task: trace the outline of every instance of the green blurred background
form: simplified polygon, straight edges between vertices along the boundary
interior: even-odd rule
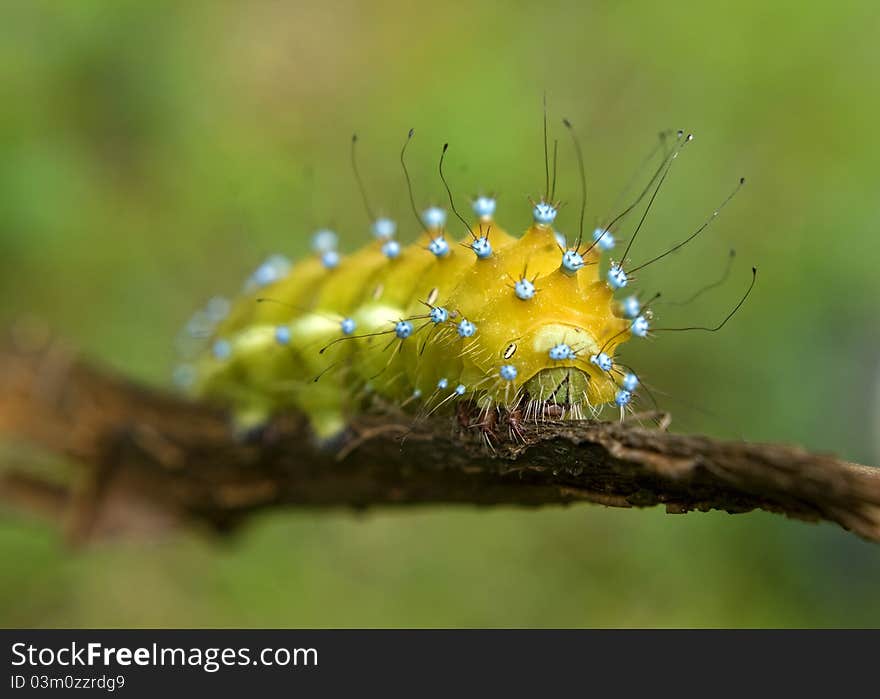
[[[563,231],[574,230],[579,184],[561,116],[578,125],[589,169],[590,219],[603,216],[662,128],[689,128],[697,139],[678,161],[632,256],[643,260],[691,232],[744,174],[749,184],[700,241],[643,274],[644,287],[678,299],[720,275],[730,246],[739,253],[729,282],[685,308],[659,308],[667,325],[719,320],[744,288],[753,262],[761,268],[756,294],[720,335],[674,334],[630,349],[627,356],[657,387],[678,428],[722,436],[795,442],[865,463],[880,463],[878,161],[880,14],[872,2],[590,3],[470,2],[466,3],[5,1],[0,10],[0,321],[40,318],[86,354],[146,382],[168,384],[178,327],[209,295],[232,292],[267,253],[303,254],[311,231],[324,224],[337,228],[349,250],[367,239],[366,221],[346,158],[351,132],[360,132],[363,168],[374,200],[403,222],[403,239],[414,235],[396,156],[408,127],[418,128],[411,157],[418,197],[443,202],[434,169],[442,141],[450,140],[449,173],[461,198],[482,188],[500,191],[499,221],[510,230],[524,229],[530,217],[525,198],[543,189],[540,95],[546,90],[560,147],[560,191],[569,204],[557,221]],[[625,511],[582,506],[538,511],[445,507],[373,512],[279,512],[259,517],[229,542],[181,531],[155,540],[106,541],[74,553],[50,525],[6,510],[0,516],[0,625],[9,626],[555,626],[880,625],[880,549],[829,525],[808,525],[765,514],[667,516],[661,510]]]

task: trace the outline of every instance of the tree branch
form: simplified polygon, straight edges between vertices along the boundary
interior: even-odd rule
[[[480,429],[462,427],[457,420],[438,418],[416,422],[399,414],[361,416],[332,448],[315,444],[301,415],[280,416],[259,435],[243,440],[230,433],[225,415],[210,407],[142,387],[75,359],[70,353],[57,348],[35,353],[10,350],[0,352],[0,433],[73,459],[79,466],[75,480],[59,485],[26,470],[6,468],[0,478],[0,496],[25,508],[64,519],[74,540],[127,528],[152,529],[184,523],[208,525],[219,532],[229,531],[257,511],[278,506],[367,506],[400,504],[447,503],[539,505],[585,501],[618,507],[642,507],[664,504],[668,513],[718,509],[737,514],[758,508],[810,521],[831,520],[867,539],[880,541],[880,469],[857,465],[790,446],[719,441],[703,436],[679,435],[626,423],[587,421],[516,425],[521,435],[510,439],[508,425],[499,424],[492,437],[494,452],[486,448]]]

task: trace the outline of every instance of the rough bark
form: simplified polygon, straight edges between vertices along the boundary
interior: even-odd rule
[[[66,457],[77,464],[75,479],[65,483],[37,477],[31,469],[4,464],[0,481],[0,498],[25,508],[65,519],[75,540],[114,531],[199,523],[225,533],[259,510],[280,506],[355,507],[451,503],[545,505],[586,501],[619,508],[664,505],[669,513],[716,509],[738,514],[758,508],[810,521],[829,520],[866,538],[880,542],[880,469],[853,464],[791,446],[724,441],[646,428],[636,422],[567,422],[517,425],[520,434],[513,440],[506,425],[496,427],[492,451],[486,447],[482,432],[445,417],[420,421],[394,414],[360,416],[334,445],[316,445],[302,416],[284,415],[247,440],[233,434],[224,415],[216,409],[143,387],[83,362],[58,348],[34,353],[12,350],[0,351],[0,434]]]

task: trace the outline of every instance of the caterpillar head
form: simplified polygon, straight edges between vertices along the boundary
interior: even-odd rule
[[[467,385],[482,386],[483,404],[512,406],[518,397],[537,405],[591,409],[614,401],[618,388],[604,360],[601,366],[589,359],[604,352],[611,362],[617,345],[629,339],[632,320],[619,317],[613,291],[599,275],[598,251],[560,250],[552,227],[535,223],[522,238],[502,238],[490,258],[472,262],[446,305],[461,312],[466,333],[458,332],[457,353],[464,365],[463,380]],[[445,359],[439,354],[430,361],[439,364]]]
[[[529,337],[524,338],[519,368],[523,369],[522,389],[530,401],[561,408],[591,408],[612,400],[617,389],[611,376],[613,345],[596,331],[577,325],[555,322],[540,324]]]

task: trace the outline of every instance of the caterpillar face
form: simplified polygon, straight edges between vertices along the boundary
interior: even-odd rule
[[[629,250],[602,275],[600,257],[616,247],[609,226],[595,229],[590,246],[581,243],[583,230],[572,247],[553,226],[559,208],[546,197],[532,205],[532,223],[519,238],[509,234],[495,222],[496,201],[483,195],[473,201],[474,219],[458,242],[446,231],[447,212],[433,205],[418,216],[423,230],[409,246],[396,241],[397,224],[386,217],[373,220],[371,240],[350,256],[340,253],[335,233],[324,229],[313,236],[313,254],[294,264],[279,255],[268,258],[248,279],[240,296],[230,305],[216,299],[196,317],[211,330],[204,349],[191,364],[179,367],[175,375],[197,395],[228,405],[240,427],[257,426],[282,410],[296,409],[309,416],[316,434],[324,438],[341,431],[352,416],[374,398],[423,414],[453,410],[464,400],[483,410],[501,408],[537,418],[595,415],[606,404],[622,410],[631,404],[641,383],[637,375],[614,360],[619,346],[634,336],[648,335],[650,311],[634,294],[617,303],[613,294],[632,281],[624,268]],[[664,156],[665,171],[675,154]]]

